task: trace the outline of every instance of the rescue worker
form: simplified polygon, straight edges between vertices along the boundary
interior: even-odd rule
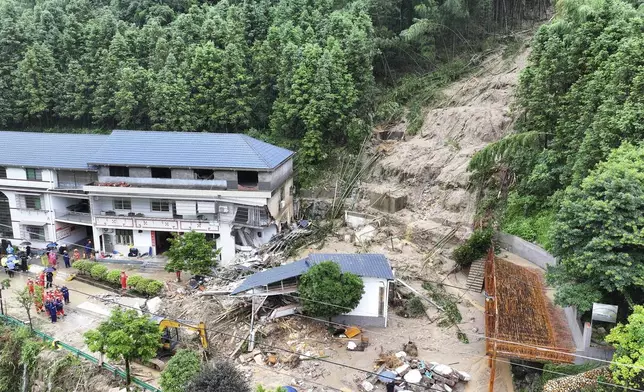
[[[29,292],[29,293],[32,297],[34,294],[34,282],[30,277],[27,281],[27,285]]]
[[[48,252],[48,261],[50,265],[51,266],[55,268],[56,268],[57,264],[57,255],[55,251],[53,250],[52,250]]]
[[[53,284],[53,273],[52,271],[48,271],[46,274],[46,288],[52,288]]]
[[[120,281],[122,290],[126,290],[127,288],[127,281],[128,277],[125,272],[126,271],[121,271]]]
[[[44,288],[45,284],[45,273],[43,272],[41,272],[38,278],[38,280],[36,284]]]
[[[54,304],[56,307],[57,317],[61,317],[65,316],[63,304],[63,296],[60,290],[56,289],[53,294],[53,300]]]
[[[66,286],[62,286],[61,291],[64,301],[65,304],[69,304],[70,303],[69,294],[69,290]]]
[[[73,261],[77,261],[81,259],[81,256],[79,251],[78,248],[75,248],[73,252]]]
[[[57,310],[56,306],[53,301],[50,301],[46,306],[50,316],[52,324],[57,322]]]
[[[34,296],[34,303],[36,310],[37,313],[44,312],[43,304],[43,300],[42,296]]]
[[[66,269],[67,268],[71,267],[70,260],[70,256],[66,249],[63,254],[63,258]]]

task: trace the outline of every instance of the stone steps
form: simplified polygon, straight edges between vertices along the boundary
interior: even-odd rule
[[[481,291],[484,283],[485,273],[485,260],[478,260],[471,265],[468,277],[467,284],[467,288],[474,291],[479,292]]]

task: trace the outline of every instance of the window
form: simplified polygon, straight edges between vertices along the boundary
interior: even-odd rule
[[[152,200],[151,203],[151,211],[164,212],[168,212],[170,209],[170,202],[166,200]]]
[[[238,185],[242,187],[247,187],[253,188],[257,187],[258,183],[258,172],[246,171],[238,171],[237,174],[238,181]]]
[[[24,195],[24,205],[26,209],[40,210],[41,208],[41,201],[40,196],[28,195]]]
[[[110,176],[117,177],[129,177],[129,169],[128,167],[120,166],[110,166],[109,169]]]
[[[129,245],[133,244],[133,231],[131,230],[117,229],[115,231],[116,240],[116,244],[123,245]]]
[[[6,167],[0,167],[0,178],[7,178],[7,174]]]
[[[25,226],[25,229],[30,240],[43,241],[45,241],[45,232],[44,227],[40,226]]]
[[[195,179],[204,180],[214,179],[214,170],[206,169],[195,169],[194,171]]]
[[[38,169],[31,168],[27,168],[26,171],[26,176],[27,180],[31,180],[40,181],[42,180],[42,171]]]
[[[131,200],[129,199],[114,199],[113,202],[113,208],[116,210],[131,210]]]
[[[169,168],[157,168],[153,167],[152,169],[151,167],[151,177],[154,178],[171,178],[171,169]]]

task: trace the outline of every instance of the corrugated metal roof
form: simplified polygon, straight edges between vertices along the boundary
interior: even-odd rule
[[[275,168],[294,154],[292,151],[272,145],[242,134],[229,133],[177,132],[137,131],[114,130],[106,142],[90,162],[94,164],[137,166],[185,167],[196,168],[220,168],[269,170]]]
[[[0,165],[9,166],[69,169],[88,169],[87,163],[90,158],[101,146],[108,139],[107,135],[87,134],[47,133],[0,131]]]
[[[310,254],[307,258],[284,265],[256,273],[250,276],[238,287],[230,294],[234,295],[247,291],[255,287],[262,286],[299,276],[306,272],[311,266],[324,261],[333,261],[338,264],[343,272],[350,272],[362,277],[371,277],[390,280],[395,279],[390,265],[386,257],[381,254]]]

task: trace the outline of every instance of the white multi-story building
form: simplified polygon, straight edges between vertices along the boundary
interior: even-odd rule
[[[115,251],[126,254],[132,246],[143,253],[157,254],[167,250],[170,235],[193,230],[205,233],[221,248],[221,258],[224,263],[232,260],[237,250],[249,250],[266,242],[293,216],[293,152],[238,134],[125,131],[113,131],[110,135],[52,134],[13,132],[0,132],[0,145],[5,146],[0,154],[0,238],[14,241],[28,239],[37,246],[50,241],[66,244],[76,244],[92,237],[96,251],[108,253]]]

